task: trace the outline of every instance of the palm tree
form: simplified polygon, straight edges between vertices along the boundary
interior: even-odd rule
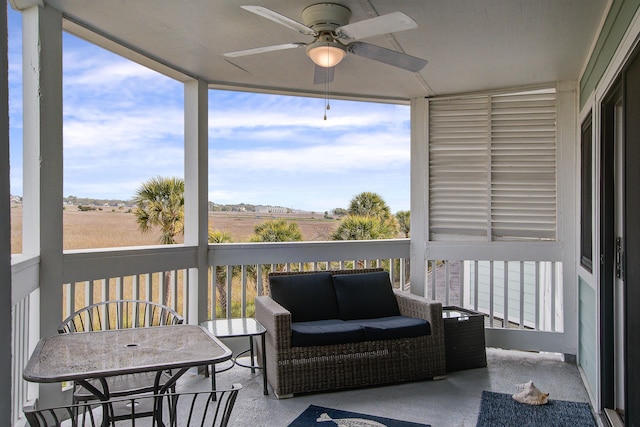
[[[295,222],[290,222],[283,219],[267,220],[254,228],[254,236],[251,237],[250,242],[279,242],[302,241],[302,234],[297,223]],[[268,274],[270,267],[267,266],[263,271],[263,274]],[[257,278],[255,280],[260,280],[264,282],[263,277]],[[276,266],[277,271],[281,269],[281,266]]]
[[[370,192],[363,192],[353,197],[350,203],[347,216],[343,218],[341,223],[332,235],[332,240],[361,240],[384,239],[392,238],[396,236],[398,225],[395,218],[391,213],[390,209],[382,197],[376,193]]]
[[[254,236],[251,237],[250,242],[277,242],[298,241],[302,241],[302,234],[297,223],[287,221],[283,219],[278,219],[276,220],[270,220],[258,225],[254,229]]]
[[[387,239],[395,237],[396,233],[396,227],[394,222],[388,220],[384,220],[371,216],[349,215],[343,219],[339,226],[334,231],[331,236],[331,240],[366,240]]]
[[[391,217],[391,210],[381,196],[373,192],[363,192],[353,197],[348,210],[348,215],[365,216],[370,216],[385,219]]]
[[[347,216],[342,219],[340,224],[334,231],[331,236],[331,240],[368,240],[387,239],[396,237],[398,225],[388,206],[381,196],[376,193],[370,192],[363,192],[354,196],[350,203]],[[360,265],[364,261],[357,261]]]
[[[400,231],[404,233],[406,238],[410,238],[410,211],[398,211],[395,215],[397,221],[399,226]]]
[[[159,242],[163,244],[175,244],[177,236],[184,233],[184,180],[174,177],[168,178],[159,176],[144,183],[137,191],[133,200],[136,206],[134,213],[140,230],[144,233],[149,232],[153,229],[159,228],[161,233]]]
[[[226,312],[227,303],[226,280],[226,267],[217,265],[215,275],[216,287],[220,306],[223,312]],[[231,234],[227,232],[209,229],[208,232],[208,243],[229,243],[233,242]]]
[[[163,244],[175,244],[177,236],[184,233],[184,180],[174,177],[158,177],[150,179],[137,190],[133,200],[136,206],[134,212],[139,228],[143,234],[157,228],[161,229],[159,242]],[[171,271],[166,271],[165,276],[165,289],[164,304],[169,305],[170,295]]]

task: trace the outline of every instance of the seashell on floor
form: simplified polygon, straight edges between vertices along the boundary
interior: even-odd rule
[[[529,381],[529,382],[518,385],[517,387],[520,391],[512,396],[514,400],[519,401],[517,402],[533,405],[543,405],[548,403],[548,399],[549,393],[545,393],[540,390],[534,385],[533,381]]]

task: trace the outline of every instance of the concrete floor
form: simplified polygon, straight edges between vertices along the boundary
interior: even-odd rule
[[[532,380],[539,389],[550,393],[550,399],[589,402],[588,396],[575,364],[565,362],[557,355],[510,351],[488,348],[487,353],[488,367],[448,373],[446,379],[435,381],[425,381],[389,386],[297,396],[293,398],[278,400],[271,394],[264,397],[262,389],[262,374],[258,371],[254,375],[246,368],[237,367],[217,375],[217,387],[221,388],[236,383],[241,383],[243,387],[238,396],[230,424],[234,427],[285,427],[311,404],[339,409],[428,424],[434,427],[475,426],[483,390],[512,394],[516,391],[515,385]],[[180,389],[193,391],[210,389],[210,379],[188,374],[180,383]]]

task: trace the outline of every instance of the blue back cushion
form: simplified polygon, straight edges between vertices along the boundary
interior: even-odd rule
[[[399,316],[400,314],[397,302],[391,284],[388,272],[370,272],[340,275],[334,275],[333,280],[341,320],[369,319],[382,317]]]
[[[291,313],[292,322],[302,322],[331,319],[337,319],[339,315],[331,274],[327,272],[319,272],[310,274],[269,276],[269,284],[272,298]]]

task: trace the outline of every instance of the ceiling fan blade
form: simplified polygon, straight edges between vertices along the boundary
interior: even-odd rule
[[[417,72],[426,66],[427,62],[426,60],[371,44],[362,42],[353,42],[348,45],[348,52],[370,59],[378,61],[410,71]]]
[[[224,52],[223,56],[228,57],[238,57],[251,55],[274,51],[303,47],[307,45],[303,43],[285,43],[287,44],[274,45],[262,47],[255,48],[244,50],[225,53]]]
[[[299,32],[303,34],[316,37],[317,33],[316,31],[296,21],[269,9],[260,6],[244,5],[240,7],[251,12],[289,28]]]
[[[331,83],[334,79],[335,67],[322,67],[315,64],[314,79],[314,84],[318,84]]]
[[[357,22],[340,27],[335,30],[337,37],[341,39],[356,40],[378,35],[403,31],[419,27],[413,19],[401,12],[395,12]]]

